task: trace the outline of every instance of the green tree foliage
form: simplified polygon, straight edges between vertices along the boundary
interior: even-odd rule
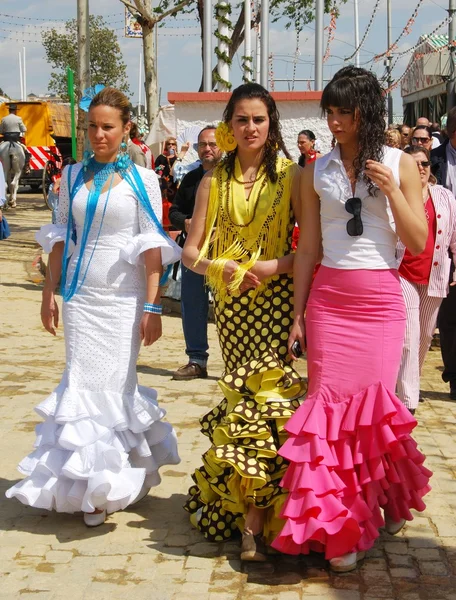
[[[91,84],[111,85],[128,94],[130,93],[127,78],[127,67],[123,61],[119,44],[115,32],[109,28],[101,16],[90,15],[89,25],[90,29],[90,60]],[[49,91],[54,92],[63,98],[68,98],[66,78],[66,70],[68,66],[77,73],[77,21],[73,19],[66,22],[65,27],[65,33],[60,33],[55,28],[42,33],[42,42],[46,52],[47,61],[51,64],[53,69],[48,86]],[[75,92],[79,93],[77,82],[75,77]]]

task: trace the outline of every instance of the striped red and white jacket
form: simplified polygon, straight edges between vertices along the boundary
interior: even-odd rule
[[[447,189],[440,185],[430,185],[429,189],[436,215],[436,237],[431,270],[428,287],[428,296],[443,298],[447,296],[449,289],[449,282],[451,259],[449,255],[449,250],[453,258],[453,262],[456,264],[456,200],[452,193]],[[397,245],[396,254],[399,268],[405,252],[405,246],[399,241]],[[452,278],[456,281],[456,271]]]

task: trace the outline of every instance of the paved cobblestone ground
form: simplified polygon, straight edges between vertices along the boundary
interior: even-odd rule
[[[198,419],[221,399],[215,382],[223,367],[213,324],[210,328],[210,377],[207,381],[171,382],[170,372],[185,361],[179,317],[164,317],[164,336],[155,346],[141,351],[138,370],[141,383],[158,389],[161,403],[178,433],[181,465],[162,469],[163,483],[136,506],[110,516],[105,525],[92,530],[85,528],[81,516],[69,516],[31,509],[4,497],[4,490],[18,479],[16,463],[31,450],[38,417],[33,409],[58,383],[65,359],[62,332],[54,339],[43,330],[39,320],[40,284],[31,264],[38,251],[33,235],[38,226],[49,221],[50,214],[37,196],[20,196],[17,210],[7,214],[13,234],[7,242],[0,242],[0,292],[2,323],[0,338],[0,457],[0,598],[4,600],[22,597],[97,600],[124,598],[162,600],[315,600],[323,598],[331,600],[456,600],[456,403],[450,402],[440,377],[441,365],[439,351],[430,351],[421,385],[426,401],[419,409],[416,437],[434,474],[426,512],[418,516],[399,536],[391,537],[383,533],[359,571],[339,577],[329,573],[325,561],[317,555],[305,558],[274,557],[264,565],[240,565],[238,541],[218,545],[207,543],[191,527],[182,506],[193,469],[197,466],[208,442],[199,432]]]

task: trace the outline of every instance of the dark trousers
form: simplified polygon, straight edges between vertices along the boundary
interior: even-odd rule
[[[208,290],[204,282],[204,276],[193,272],[182,265],[181,269],[181,304],[183,331],[186,344],[186,353],[191,361],[196,363],[202,366],[206,366],[208,356],[208,342],[207,329],[209,302],[208,299]]]
[[[445,382],[449,382],[451,387],[456,389],[456,286],[450,286],[449,295],[443,301],[439,312],[438,321],[442,359],[444,364],[444,370],[442,374],[442,378]]]

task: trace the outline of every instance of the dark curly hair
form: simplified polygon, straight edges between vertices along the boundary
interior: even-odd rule
[[[260,99],[266,106],[269,118],[269,128],[268,137],[264,149],[264,153],[262,163],[265,168],[267,177],[270,181],[275,183],[277,180],[276,161],[279,150],[283,152],[287,158],[291,158],[284,144],[281,133],[280,121],[280,117],[274,100],[267,90],[257,83],[246,83],[236,88],[233,92],[223,113],[223,119],[226,124],[230,123],[233,117],[236,103],[245,99]],[[234,166],[237,153],[237,149],[227,154],[222,163],[230,177],[234,172]]]
[[[330,107],[338,107],[347,109],[358,114],[359,122],[358,136],[359,144],[358,153],[353,162],[356,179],[363,173],[366,161],[370,159],[381,162],[384,155],[386,109],[384,92],[375,76],[372,72],[350,65],[339,70],[323,91],[320,105],[324,112]],[[370,196],[374,195],[377,188],[367,176],[363,175]]]

